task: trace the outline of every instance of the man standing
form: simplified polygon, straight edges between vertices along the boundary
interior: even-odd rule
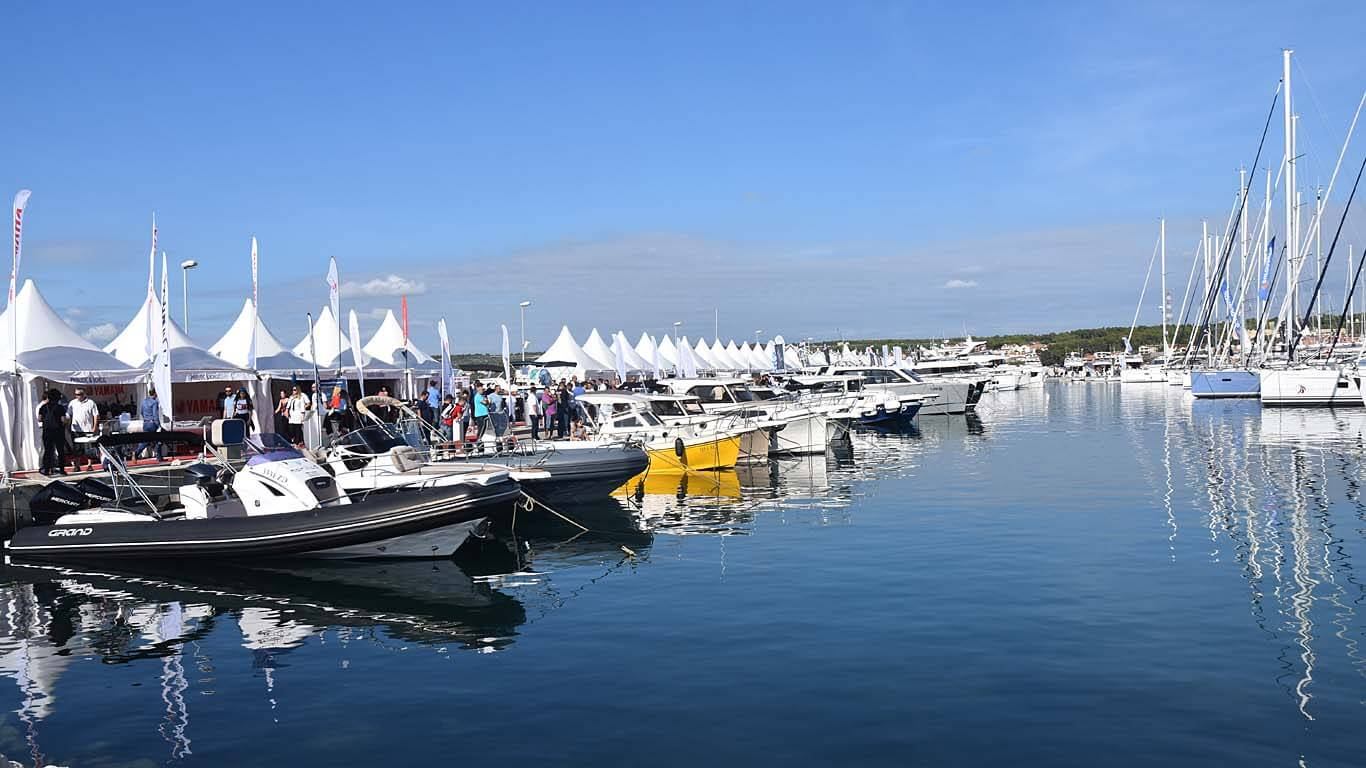
[[[435,413],[439,413],[442,401],[440,389],[437,380],[431,379],[426,392],[426,401]]]
[[[73,468],[78,471],[82,471],[86,463],[85,459],[92,455],[88,442],[78,442],[77,438],[96,435],[99,420],[98,407],[93,400],[86,397],[84,388],[78,388],[75,392],[75,398],[68,403],[66,415],[70,426],[74,444],[76,444],[78,449],[73,457]],[[93,461],[89,464],[93,469]]]
[[[542,408],[539,395],[534,384],[525,398],[524,409],[527,421],[529,422],[532,440],[540,440],[539,430]]]
[[[292,389],[292,393],[287,406],[289,433],[289,438],[292,444],[299,446],[304,444],[304,425],[313,406],[310,398],[303,394],[301,388],[296,385]]]
[[[157,392],[153,389],[149,388],[148,394],[139,405],[139,416],[142,422],[142,432],[147,433],[154,433],[160,430],[160,422],[161,412]],[[160,442],[155,442],[155,455],[158,460],[164,459],[164,445]],[[150,443],[145,443],[138,446],[139,456],[148,447]]]
[[[473,393],[474,403],[474,416],[476,424],[476,442],[480,441],[490,425],[489,411],[490,405],[489,395],[492,391],[481,391],[476,388]]]
[[[496,440],[500,443],[506,431],[508,422],[506,402],[503,387],[497,386],[488,395],[490,418]]]
[[[46,393],[45,401],[38,407],[37,416],[41,429],[42,450],[41,473],[46,476],[54,474],[65,475],[63,454],[65,445],[65,410],[61,403],[61,393],[54,388]]]

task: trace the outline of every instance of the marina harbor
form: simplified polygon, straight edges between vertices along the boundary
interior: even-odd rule
[[[1347,4],[1051,4],[962,8],[946,4],[452,5],[413,0],[390,7],[261,5],[15,7],[7,14],[9,131],[0,151],[0,188],[10,204],[11,275],[0,319],[0,768],[507,765],[1359,768],[1366,703],[1366,372],[1366,93],[1357,38],[1366,10]]]

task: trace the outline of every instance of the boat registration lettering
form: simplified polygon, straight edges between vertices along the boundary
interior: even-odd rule
[[[54,537],[87,536],[93,534],[93,529],[88,527],[83,528],[55,528],[49,531],[48,536]]]

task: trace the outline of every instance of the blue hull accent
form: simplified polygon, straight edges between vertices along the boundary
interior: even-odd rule
[[[921,408],[921,404],[917,403],[912,405],[905,405],[896,411],[890,412],[879,406],[876,414],[858,417],[857,426],[879,431],[895,431],[912,426],[913,420]]]
[[[1191,371],[1191,390],[1194,397],[1203,399],[1212,398],[1255,398],[1260,396],[1260,378],[1255,372],[1237,369],[1213,371]]]

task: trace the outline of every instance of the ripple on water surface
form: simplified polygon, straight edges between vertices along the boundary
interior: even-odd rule
[[[1366,509],[1362,496],[1363,409],[1263,409],[1253,401],[1194,402],[1177,387],[1050,383],[1045,388],[987,395],[975,416],[926,418],[904,435],[857,434],[850,445],[828,454],[681,478],[652,477],[602,504],[564,511],[593,530],[585,534],[553,519],[521,520],[516,542],[452,562],[176,566],[113,572],[7,567],[0,592],[0,673],[9,681],[0,749],[9,759],[76,765],[302,763],[371,764],[444,760],[613,764],[1180,765],[1361,765],[1359,729],[1366,699],[1361,576]]]

